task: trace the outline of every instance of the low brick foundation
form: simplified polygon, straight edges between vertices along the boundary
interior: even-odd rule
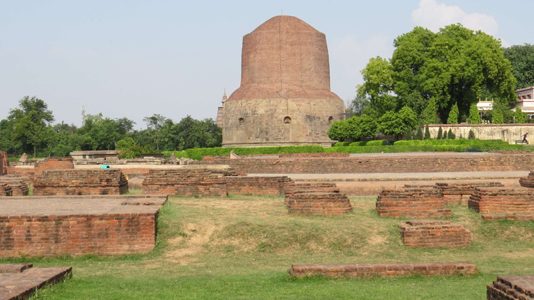
[[[469,200],[468,204],[469,208],[473,209],[481,214],[481,217],[486,220],[534,220],[534,190],[525,188],[510,189],[496,188],[477,188]]]
[[[492,284],[487,286],[487,300],[525,300],[534,299],[534,275],[528,275],[526,276],[499,276]]]
[[[334,184],[309,183],[307,184],[293,184],[288,186],[288,190],[285,199],[285,203],[287,206],[290,214],[319,215],[339,215],[350,212],[352,211],[352,207],[348,198],[345,194],[341,194]]]
[[[35,267],[31,264],[2,264],[0,267],[0,299],[5,300],[12,300],[27,299],[39,289],[49,285],[63,281],[63,280],[72,276],[72,267],[49,267],[45,268],[39,267]]]
[[[446,207],[446,203],[443,199],[442,193],[436,188],[428,188],[412,189],[406,188],[403,190],[383,190],[378,196],[376,204],[376,209],[379,216],[386,217],[420,218],[439,218],[450,217],[452,214],[451,210]]]
[[[501,182],[487,181],[483,181],[481,182],[474,182],[452,183],[442,183],[438,182],[434,185],[405,185],[404,187],[408,189],[419,189],[424,188],[426,189],[435,187],[437,189],[441,192],[443,196],[443,200],[449,205],[454,204],[467,204],[469,198],[474,191],[478,187],[505,187]]]
[[[534,173],[532,170],[527,177],[521,177],[519,180],[520,185],[524,187],[530,188],[534,188]]]
[[[132,196],[65,196],[41,197],[30,196],[26,197],[10,197],[0,198],[0,205],[2,209],[0,213],[0,257],[28,257],[95,254],[93,255],[115,255],[135,253],[147,253],[154,248],[156,240],[157,215],[160,208],[166,201],[166,197]]]
[[[3,151],[0,151],[0,176],[7,174],[8,166],[7,153]]]
[[[31,181],[27,178],[14,175],[5,175],[0,177],[0,186],[4,185],[5,189],[10,189],[9,195],[7,192],[2,194],[2,188],[0,188],[0,195],[11,196],[24,196],[28,195],[29,191],[28,183]]]
[[[477,272],[475,265],[470,263],[434,263],[422,264],[352,264],[330,265],[316,265],[314,264],[292,265],[288,273],[294,277],[324,276],[337,278],[342,277],[386,277],[409,276],[419,275],[430,276],[457,275],[471,275]]]
[[[285,176],[269,177],[236,176],[226,176],[225,178],[228,194],[245,195],[256,195],[279,196],[283,196],[286,190],[286,186],[290,185],[292,181],[289,177]]]
[[[461,225],[452,223],[447,221],[409,221],[401,224],[400,226],[402,242],[405,246],[412,247],[438,248],[443,247],[449,248],[462,247],[469,245],[471,241],[471,233]]]
[[[187,196],[216,196],[223,197],[227,195],[226,181],[224,177],[230,171],[202,169],[176,169],[164,170],[152,169],[143,181],[144,194],[174,195]]]
[[[78,169],[74,170],[48,170],[35,178],[33,186],[33,194],[38,196],[45,195],[114,195],[123,194],[128,192],[128,182],[126,178],[120,170],[87,170]]]

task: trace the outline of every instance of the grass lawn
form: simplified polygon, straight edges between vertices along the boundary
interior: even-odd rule
[[[228,198],[171,198],[160,214],[158,245],[152,254],[116,257],[92,257],[2,260],[6,262],[29,261],[38,266],[68,265],[73,267],[73,277],[65,282],[39,292],[34,299],[302,299],[485,299],[486,286],[501,274],[534,274],[534,222],[482,221],[479,215],[463,207],[453,207],[454,221],[463,224],[473,232],[474,241],[469,247],[458,249],[408,249],[401,244],[398,226],[400,219],[379,218],[374,211],[375,197],[355,197],[351,199],[355,212],[338,218],[289,216],[281,198],[235,196]],[[477,264],[481,274],[465,277],[411,277],[388,279],[330,279],[322,278],[292,279],[286,273],[291,263],[374,263],[397,262],[469,261]]]

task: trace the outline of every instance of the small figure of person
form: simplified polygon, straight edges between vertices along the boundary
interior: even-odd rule
[[[529,144],[528,139],[527,141],[528,132],[523,135],[522,143]]]

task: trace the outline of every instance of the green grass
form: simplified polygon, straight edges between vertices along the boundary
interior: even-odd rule
[[[73,265],[73,277],[63,283],[40,291],[35,299],[300,299],[484,299],[486,285],[502,274],[523,274],[534,273],[534,222],[516,222],[508,221],[486,222],[481,220],[479,215],[463,207],[453,207],[454,221],[465,225],[473,234],[474,241],[469,247],[455,249],[410,249],[402,245],[398,229],[399,219],[379,218],[374,210],[375,197],[352,197],[354,212],[340,217],[309,217],[288,215],[281,198],[234,196],[226,199],[186,198],[172,198],[160,212],[158,244],[151,254],[114,257],[95,257],[91,256],[71,258],[19,259],[2,261],[28,261],[40,266]],[[474,276],[349,279],[331,279],[321,278],[291,279],[286,272],[292,263],[341,263],[432,262],[470,261],[477,264],[480,273]]]
[[[175,157],[184,157],[199,160],[206,156],[228,156],[232,151],[238,155],[257,155],[280,154],[305,153],[385,153],[412,152],[481,152],[504,151],[534,151],[534,148],[527,145],[512,145],[500,140],[483,140],[452,139],[448,140],[401,140],[391,144],[383,140],[376,140],[350,143],[338,142],[333,147],[327,148],[318,145],[312,146],[259,147],[247,148],[194,148],[181,151],[174,151]],[[172,151],[165,151],[164,155],[171,155]]]

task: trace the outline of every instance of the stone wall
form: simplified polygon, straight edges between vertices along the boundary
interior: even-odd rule
[[[290,275],[294,277],[327,276],[325,277],[386,277],[409,276],[414,276],[418,275],[429,276],[458,275],[471,275],[477,272],[476,265],[469,263],[428,263],[406,264],[398,264],[393,263],[389,264],[353,264],[331,265],[292,265],[289,271]]]
[[[526,275],[522,276],[499,276],[492,284],[487,286],[487,300],[505,300],[534,299],[534,276],[530,275]]]
[[[227,194],[244,195],[255,195],[278,196],[283,196],[286,190],[286,186],[290,185],[292,181],[286,176],[267,177],[237,176],[227,176],[223,178],[226,180]]]
[[[33,186],[33,195],[114,195],[123,194],[128,192],[128,181],[120,170],[48,170],[35,178]]]
[[[457,138],[469,138],[469,131],[472,130],[477,139],[488,140],[502,140],[512,144],[519,140],[522,140],[524,134],[528,133],[527,139],[532,142],[534,142],[534,124],[527,123],[529,124],[443,124],[429,125],[429,131],[432,138],[436,138],[440,127],[445,134],[450,130],[454,133]]]
[[[116,255],[136,253],[147,253],[154,248],[156,240],[156,228],[158,211],[167,198],[124,197],[120,198],[90,197],[16,197],[0,198],[0,204],[3,208],[0,215],[0,257],[21,257],[79,255]]]
[[[352,211],[352,207],[350,201],[346,195],[339,193],[339,190],[332,184],[311,183],[307,184],[291,184],[286,192],[285,203],[288,208],[288,212],[291,214],[316,215],[332,216],[333,215],[341,215]]]
[[[402,241],[405,246],[412,247],[438,248],[443,247],[450,248],[467,246],[471,241],[471,233],[461,225],[452,223],[447,221],[407,221],[400,225]]]
[[[388,190],[383,190],[378,196],[376,204],[376,209],[379,216],[386,217],[420,218],[437,218],[450,217],[452,214],[451,210],[446,207],[446,203],[443,199],[443,196],[439,190],[435,188],[422,188],[420,189]]]
[[[230,174],[229,171],[221,170],[197,169],[181,169],[159,170],[149,170],[149,172],[143,181],[144,194],[176,195],[187,196],[217,196],[222,197],[227,195],[226,180],[223,176]]]
[[[195,164],[223,164],[228,165],[240,173],[264,173],[273,174],[306,173],[316,174],[327,173],[391,173],[414,172],[453,172],[476,171],[514,171],[523,170],[528,171],[534,168],[534,154],[528,153],[517,154],[487,153],[441,153],[432,155],[424,154],[407,155],[403,154],[366,155],[347,157],[332,157],[328,156],[322,157],[286,158],[282,157],[262,158],[243,158],[239,159],[219,158],[212,157],[202,161],[196,161]]]
[[[481,214],[481,217],[485,220],[534,220],[534,189],[521,188],[515,189],[491,188],[478,188],[469,199],[468,206]]]
[[[2,151],[0,151],[0,176],[3,175],[7,174],[8,165],[7,154],[6,152]]]

